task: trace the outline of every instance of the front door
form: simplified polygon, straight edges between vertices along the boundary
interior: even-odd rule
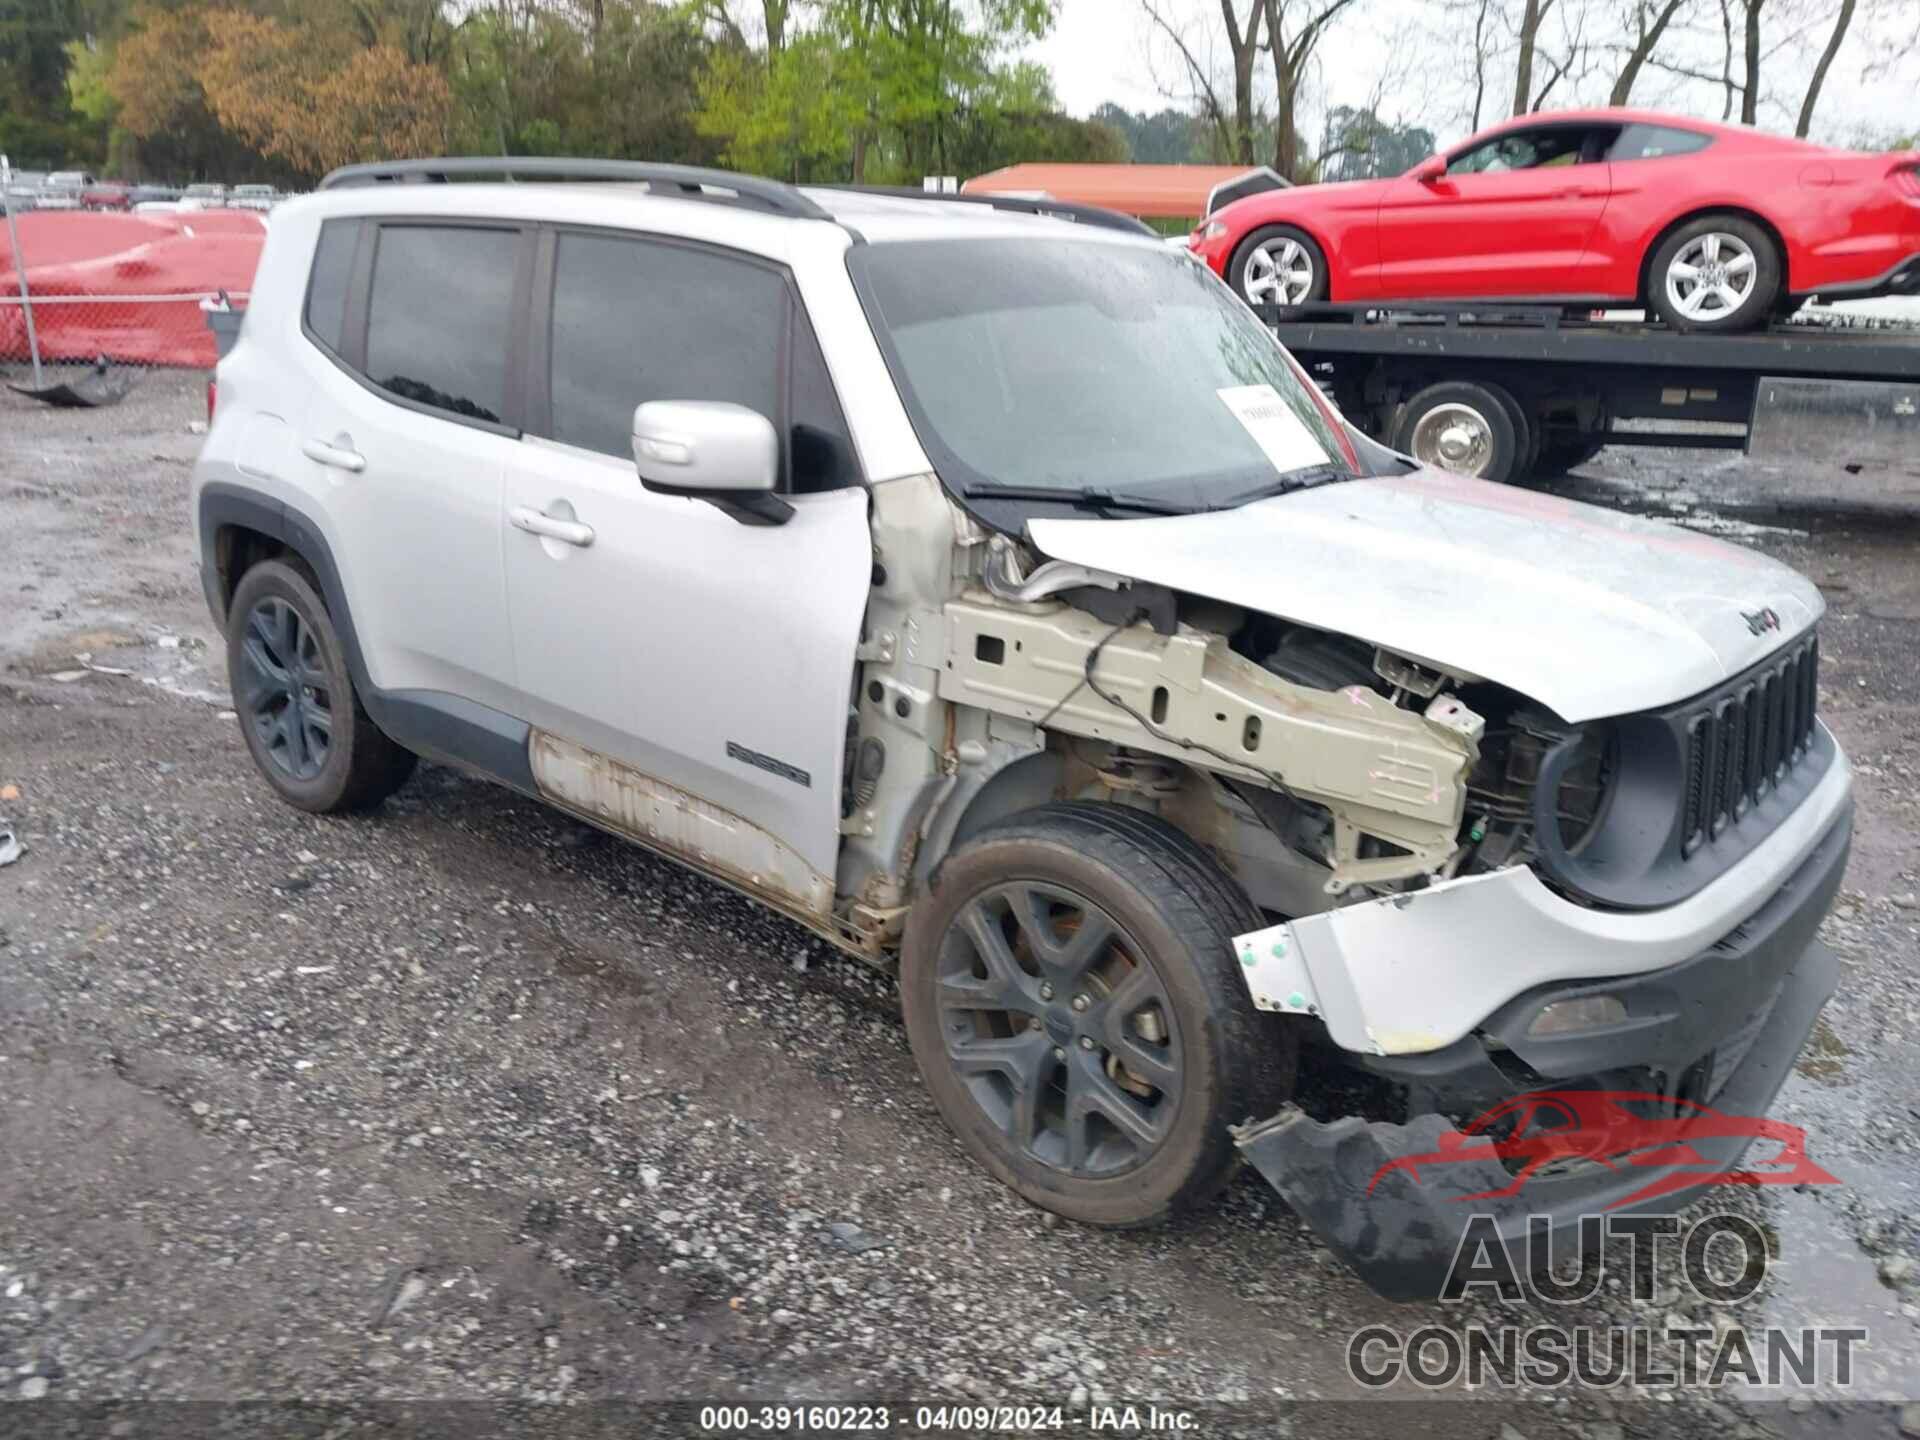
[[[1506,132],[1450,159],[1445,173],[1426,182],[1403,176],[1388,188],[1377,218],[1380,298],[1445,300],[1487,297],[1548,297],[1572,294],[1581,259],[1609,196],[1609,167],[1601,157],[1607,137],[1588,126],[1561,125]]]
[[[550,738],[534,737],[535,776],[552,797],[798,908],[821,914],[831,900],[853,664],[873,564],[864,489],[831,487],[850,477],[851,449],[830,392],[802,384],[797,372],[821,365],[784,272],[762,261],[710,248],[628,234],[560,231],[543,237],[534,293],[552,299],[533,327],[548,338],[545,377],[534,377],[532,437],[507,466],[505,552],[508,597],[525,716]],[[726,400],[759,410],[783,433],[783,478],[793,516],[783,525],[746,525],[711,504],[644,489],[631,458],[631,412],[646,400]],[[531,514],[566,523],[538,535],[513,523]]]

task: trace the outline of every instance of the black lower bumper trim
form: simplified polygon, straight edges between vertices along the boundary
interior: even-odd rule
[[[1618,1203],[1646,1185],[1649,1172],[1631,1167],[1555,1179],[1537,1178],[1509,1197],[1468,1201],[1464,1198],[1508,1187],[1514,1178],[1495,1160],[1466,1160],[1429,1167],[1418,1179],[1401,1171],[1372,1182],[1394,1159],[1442,1148],[1442,1134],[1459,1132],[1441,1115],[1425,1115],[1404,1126],[1364,1122],[1352,1116],[1322,1125],[1292,1106],[1274,1117],[1234,1133],[1243,1154],[1305,1221],[1380,1294],[1395,1301],[1437,1298],[1467,1225],[1475,1214],[1490,1216],[1517,1274],[1526,1272],[1529,1220],[1544,1215],[1552,1233],[1554,1254],[1569,1254],[1578,1245],[1580,1216],[1599,1213],[1676,1212],[1702,1193],[1702,1187],[1665,1194],[1650,1203]],[[1765,1114],[1834,986],[1839,961],[1817,941],[1796,960],[1762,1032],[1722,1089],[1714,1108],[1725,1115],[1756,1116]],[[1726,1170],[1735,1167],[1752,1139],[1750,1135],[1714,1135],[1692,1142],[1703,1170]]]

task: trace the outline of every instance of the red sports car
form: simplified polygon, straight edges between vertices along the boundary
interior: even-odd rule
[[[1868,154],[1835,150],[1738,127],[1625,109],[1527,115],[1489,128],[1394,179],[1309,185],[1255,195],[1223,207],[1194,232],[1189,246],[1251,303],[1496,300],[1649,307],[1670,325],[1689,330],[1734,331],[1756,327],[1814,295],[1831,298],[1920,292],[1920,153]]]

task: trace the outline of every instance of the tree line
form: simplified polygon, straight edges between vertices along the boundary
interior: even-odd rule
[[[86,167],[122,178],[260,180],[302,186],[338,164],[424,153],[577,154],[716,164],[793,180],[916,184],[927,173],[966,176],[1023,160],[1267,163],[1295,182],[1399,173],[1432,149],[1438,128],[1460,133],[1499,118],[1571,103],[1654,103],[1689,85],[1686,110],[1811,134],[1822,96],[1847,82],[1836,57],[1865,36],[1883,72],[1920,56],[1920,5],[1904,0],[1106,0],[1102,18],[1139,32],[1167,103],[1155,113],[1104,105],[1084,120],[1063,113],[1047,70],[1021,54],[1055,24],[1059,0],[0,0],[0,147],[22,168]],[[1357,100],[1342,40],[1390,24],[1406,30]],[[1333,78],[1355,103],[1328,104]]]
[[[1147,126],[1150,144],[1163,140],[1169,119],[1183,119],[1190,150],[1219,161],[1268,164],[1295,182],[1400,173],[1432,147],[1433,131],[1403,118],[1444,116],[1462,134],[1507,117],[1581,104],[1624,106],[1633,103],[1811,136],[1822,98],[1843,81],[1835,64],[1849,43],[1870,56],[1855,78],[1885,78],[1920,58],[1920,8],[1910,0],[1427,0],[1420,6],[1353,0],[1133,0],[1153,44],[1157,80],[1171,107]],[[1320,104],[1339,37],[1369,23],[1397,30],[1364,104],[1340,106]],[[1869,147],[1910,148],[1920,142],[1912,122],[1840,138]]]
[[[1017,59],[1018,48],[1048,33],[1057,0],[404,0],[0,0],[0,146],[20,167],[83,166],[126,178],[256,180],[305,185],[334,166],[410,153],[577,154],[721,165],[794,179],[916,184],[925,173],[968,174],[1027,159],[1126,160],[1126,141],[1109,126],[1064,115],[1045,68]]]

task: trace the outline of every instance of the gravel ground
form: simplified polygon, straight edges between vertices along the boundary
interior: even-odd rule
[[[1823,933],[1846,962],[1841,990],[1775,1113],[1809,1128],[1813,1153],[1844,1185],[1739,1197],[1781,1250],[1765,1290],[1733,1313],[1670,1292],[1638,1305],[1616,1289],[1576,1311],[1390,1305],[1369,1294],[1250,1173],[1211,1212],[1166,1230],[1115,1235],[1052,1222],[977,1172],[946,1133],[914,1073],[891,984],[722,889],[500,789],[430,766],[372,819],[315,819],[279,804],[251,769],[226,705],[222,652],[199,597],[184,505],[202,395],[194,377],[156,375],[113,411],[53,412],[0,396],[0,804],[29,850],[0,873],[0,1393],[23,1399],[491,1400],[538,1406],[699,1397],[1177,1403],[1205,1408],[1208,1433],[1369,1434],[1412,1411],[1294,1404],[1359,1398],[1343,1361],[1350,1334],[1364,1323],[1659,1323],[1676,1310],[1705,1324],[1866,1324],[1871,1336],[1853,1394],[1624,1396],[1587,1393],[1425,1408],[1433,1435],[1897,1433],[1896,1404],[1920,1397],[1915,1073],[1919,1072],[1920,575],[1911,534],[1745,529],[1742,536],[1811,573],[1830,597],[1822,708],[1859,769],[1860,832],[1842,900]]]

